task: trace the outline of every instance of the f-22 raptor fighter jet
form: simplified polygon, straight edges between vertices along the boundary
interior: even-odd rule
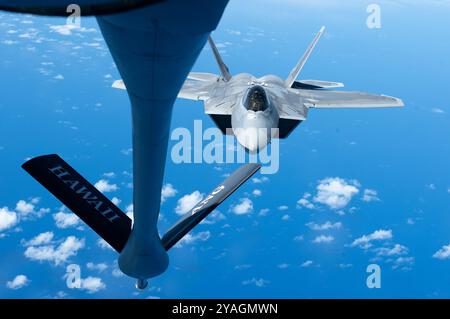
[[[342,108],[399,107],[404,105],[400,99],[388,96],[363,93],[325,90],[326,89],[343,87],[342,83],[313,80],[296,80],[309,57],[326,28],[322,27],[302,57],[285,80],[273,75],[268,75],[258,78],[250,74],[244,73],[232,76],[222,59],[216,46],[210,36],[209,42],[220,69],[221,76],[208,73],[190,73],[181,90],[178,97],[187,99],[204,101],[205,113],[211,116],[214,121],[224,134],[234,134],[241,145],[251,152],[255,152],[265,147],[273,137],[285,138],[303,121],[307,118],[309,109],[316,108]]]

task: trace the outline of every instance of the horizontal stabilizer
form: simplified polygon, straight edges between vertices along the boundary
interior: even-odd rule
[[[98,190],[79,174],[67,163],[62,158],[55,154],[41,156],[31,159],[21,166],[25,170],[56,197],[117,251],[121,252],[127,241],[132,227],[132,222],[130,218],[118,208]]]
[[[221,184],[217,187],[204,199],[200,202],[178,222],[174,226],[169,229],[162,239],[163,246],[167,251],[171,248],[191,230],[204,219],[219,205],[255,173],[262,167],[258,164],[246,164],[238,169]]]
[[[292,88],[297,89],[323,89],[340,88],[344,87],[344,83],[334,82],[325,81],[313,80],[302,80],[298,81],[295,81],[292,86]]]

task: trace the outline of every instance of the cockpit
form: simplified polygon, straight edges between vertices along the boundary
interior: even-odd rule
[[[269,106],[269,101],[266,94],[265,90],[260,86],[252,86],[248,91],[246,96],[244,100],[244,107],[248,110],[250,110],[256,112],[261,111],[265,111]]]

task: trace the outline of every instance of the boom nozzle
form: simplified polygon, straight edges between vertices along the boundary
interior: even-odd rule
[[[146,279],[137,279],[135,286],[138,290],[142,291],[146,290],[146,289],[148,286],[148,280]]]

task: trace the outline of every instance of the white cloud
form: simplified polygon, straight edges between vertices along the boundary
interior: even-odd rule
[[[294,237],[294,241],[303,241],[304,239],[304,235],[298,235]]]
[[[65,213],[60,211],[59,213],[53,214],[53,218],[57,227],[63,229],[64,229],[77,226],[80,222],[80,220],[75,214],[71,213]]]
[[[286,215],[283,215],[281,219],[284,221],[286,221],[290,220],[290,216],[288,214],[284,214]]]
[[[219,211],[218,210],[214,210],[208,217],[201,222],[201,224],[215,224],[215,223],[226,219],[226,216]]]
[[[312,222],[307,223],[306,226],[315,231],[324,231],[332,229],[339,229],[342,227],[342,223],[340,222],[332,223],[329,221],[328,221],[323,224],[319,224]]]
[[[161,203],[164,203],[168,198],[173,197],[179,192],[174,188],[172,184],[168,183],[162,187],[161,196]]]
[[[243,215],[251,213],[253,209],[253,202],[248,198],[242,198],[239,203],[233,206],[232,207],[232,212],[237,215]]]
[[[128,156],[128,155],[132,154],[133,151],[132,148],[127,148],[129,149],[122,149],[121,152],[122,154]]]
[[[404,246],[399,244],[395,244],[394,247],[390,248],[382,247],[375,249],[375,253],[376,252],[378,256],[388,256],[407,255],[408,253],[408,248]]]
[[[102,272],[108,268],[108,265],[104,263],[100,263],[96,264],[91,262],[88,262],[86,265],[86,267],[90,270],[94,270],[100,272]]]
[[[315,208],[314,204],[310,202],[311,194],[309,193],[305,193],[302,198],[297,201],[297,207],[299,208],[304,207],[309,209],[313,209]]]
[[[286,263],[281,263],[283,264],[279,264],[277,267],[280,269],[286,269],[290,267],[290,265]]]
[[[359,246],[363,248],[368,248],[371,246],[370,242],[373,241],[387,240],[392,238],[393,237],[392,232],[392,230],[386,230],[380,229],[368,235],[363,235],[363,236],[356,239],[355,239],[351,245],[352,247]]]
[[[115,197],[114,196],[111,200],[112,203],[117,206],[121,203],[121,200],[119,198]]]
[[[9,211],[8,207],[2,207],[4,208],[0,208],[0,232],[8,229],[16,225],[18,221],[17,214],[13,211]]]
[[[19,214],[26,215],[33,212],[35,207],[32,203],[29,203],[24,200],[19,200],[16,205],[16,207],[15,209]]]
[[[106,286],[103,282],[101,278],[88,276],[90,277],[81,279],[80,285],[80,289],[85,290],[90,294],[97,292],[106,288]]]
[[[262,278],[256,279],[258,278],[251,278],[253,279],[243,281],[242,284],[245,285],[255,285],[257,287],[263,287],[267,286],[270,282],[269,281]]]
[[[358,188],[361,185],[356,181],[347,181],[341,178],[327,178],[320,181],[317,187],[317,193],[314,199],[315,202],[320,203],[326,205],[332,209],[341,209],[348,205],[354,195],[358,194],[359,191]]]
[[[368,202],[379,201],[378,194],[376,190],[369,189],[365,189],[364,192],[362,199],[363,201]]]
[[[54,75],[53,79],[58,80],[64,80],[64,76],[60,74],[59,74],[55,76]]]
[[[269,178],[265,176],[264,176],[260,178],[254,177],[253,179],[252,177],[252,182],[255,184],[261,184],[269,181]]]
[[[24,241],[24,245],[27,246],[35,246],[44,245],[49,243],[53,240],[54,236],[54,233],[50,231],[46,232],[44,232],[39,234],[30,240],[28,241]]]
[[[18,275],[12,280],[7,282],[6,285],[9,289],[17,290],[29,284],[30,280],[24,275]]]
[[[312,242],[317,244],[326,243],[332,243],[330,242],[334,241],[334,237],[329,235],[319,235],[321,236],[317,236]]]
[[[52,31],[57,33],[61,35],[71,35],[73,29],[77,28],[77,26],[76,25],[66,24],[64,25],[53,25],[49,26]]]
[[[290,208],[286,205],[282,205],[278,207],[278,210],[283,211],[287,210]]]
[[[433,254],[433,258],[439,259],[442,260],[446,259],[450,259],[450,244],[446,245],[445,245],[440,249]]]
[[[186,195],[179,199],[176,206],[175,211],[178,215],[182,215],[188,212],[198,203],[202,200],[204,195],[198,191],[194,191],[193,193],[189,194]]]
[[[179,248],[183,246],[184,245],[191,245],[199,241],[203,242],[208,240],[211,236],[211,235],[210,231],[205,231],[195,234],[191,234],[189,233],[184,236],[175,246],[175,247]]]
[[[74,236],[68,236],[62,243],[55,248],[55,246],[50,244],[51,245],[30,246],[25,250],[24,255],[28,258],[32,260],[39,261],[47,261],[52,262],[56,265],[66,262],[69,258],[77,254],[78,250],[82,249],[84,247],[85,243],[84,239],[79,239]]]
[[[241,35],[241,31],[238,30],[228,29],[227,28],[226,32],[231,35],[241,36],[239,35]]]
[[[392,268],[395,269],[400,268],[404,270],[411,270],[411,268],[414,264],[415,262],[415,258],[413,257],[399,257],[393,261],[393,265]]]
[[[113,172],[107,172],[103,174],[104,177],[109,178],[115,178],[116,174]]]
[[[133,210],[134,212],[134,206],[133,204],[129,204],[126,208],[125,211],[126,215],[131,219],[132,223],[133,226],[134,223],[134,215]]]
[[[248,269],[252,267],[252,265],[248,264],[239,264],[241,265],[236,265],[234,268],[234,269],[239,270],[243,270]]]
[[[19,42],[17,41],[6,39],[7,40],[4,40],[0,43],[7,45],[11,45],[16,44]]]
[[[120,277],[124,277],[125,275],[119,268],[116,264],[111,273],[111,275],[118,278]]]
[[[440,114],[444,114],[445,112],[445,111],[439,108],[435,107],[430,110],[434,113]]]
[[[305,268],[309,267],[313,265],[313,261],[309,260],[306,261],[301,264],[301,267]]]
[[[50,25],[49,27],[51,31],[51,32],[55,32],[61,35],[66,36],[72,35],[75,31],[84,33],[89,32],[94,32],[98,31],[94,28],[87,28],[78,26],[75,24],[66,24],[62,25]]]
[[[118,190],[118,186],[115,184],[110,184],[109,181],[108,181],[104,179],[101,179],[94,184],[94,185],[100,192],[104,193],[117,191]]]
[[[252,193],[252,195],[256,197],[260,197],[262,195],[262,191],[258,189],[254,189]]]
[[[101,238],[100,237],[97,241],[97,246],[101,248],[101,249],[115,251],[113,247],[103,239]]]
[[[28,202],[24,200],[20,200],[16,203],[16,207],[15,210],[19,215],[21,219],[22,220],[26,220],[35,217],[42,217],[44,214],[49,212],[51,210],[48,208],[41,208],[37,210],[35,205],[39,203],[39,198],[33,198]]]

